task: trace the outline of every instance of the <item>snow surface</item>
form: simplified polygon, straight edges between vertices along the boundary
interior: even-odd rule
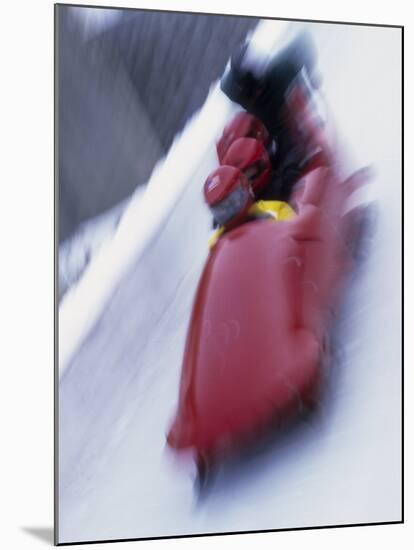
[[[92,262],[79,286],[65,298],[60,311],[59,464],[59,542],[148,537],[401,520],[401,92],[400,33],[398,29],[309,24],[318,48],[323,87],[341,139],[348,150],[349,170],[371,163],[376,171],[370,192],[379,212],[373,247],[365,264],[356,272],[336,326],[335,359],[328,391],[320,411],[250,457],[222,468],[205,498],[198,500],[193,483],[194,472],[190,456],[178,460],[165,446],[165,435],[175,410],[183,349],[193,296],[207,253],[207,241],[211,228],[209,214],[203,204],[201,190],[206,175],[216,164],[214,140],[235,108],[215,87],[200,113],[193,118],[162,164],[158,166],[141,201],[130,205],[110,245]],[[270,31],[281,23],[267,22]],[[182,156],[195,162],[183,164]]]

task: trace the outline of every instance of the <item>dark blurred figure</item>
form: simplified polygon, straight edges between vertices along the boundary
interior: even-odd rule
[[[311,153],[305,136],[297,136],[301,124],[300,120],[295,120],[294,113],[290,107],[290,99],[299,91],[303,103],[312,103],[313,88],[318,86],[316,70],[316,52],[310,37],[306,32],[302,32],[283,49],[279,51],[269,60],[257,60],[248,55],[249,43],[247,42],[237,49],[231,58],[229,67],[221,79],[221,88],[226,95],[256,117],[264,124],[276,146],[271,158],[274,168],[279,171],[278,190],[268,188],[269,196],[265,195],[261,198],[277,198],[283,200],[288,199],[294,182],[299,178]]]

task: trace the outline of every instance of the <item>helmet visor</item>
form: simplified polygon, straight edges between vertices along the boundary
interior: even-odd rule
[[[221,201],[211,207],[212,212],[215,220],[219,225],[223,225],[227,223],[238,214],[243,211],[250,199],[250,194],[247,188],[243,187],[238,187],[225,198]]]

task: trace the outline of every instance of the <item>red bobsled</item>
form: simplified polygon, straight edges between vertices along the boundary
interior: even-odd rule
[[[279,222],[263,220],[246,223],[224,234],[210,252],[196,294],[185,347],[177,413],[167,437],[168,444],[175,449],[192,448],[198,457],[214,457],[216,453],[244,442],[271,421],[284,422],[299,413],[303,407],[312,406],[318,398],[324,377],[324,365],[331,320],[351,264],[350,246],[355,225],[355,210],[343,215],[347,197],[363,180],[359,173],[342,183],[335,174],[335,168],[315,169],[305,180],[297,217],[293,221]]]
[[[185,347],[177,413],[167,436],[168,444],[176,450],[192,448],[196,455],[204,461],[247,441],[269,423],[283,423],[318,401],[324,378],[332,319],[351,265],[351,250],[358,224],[358,210],[352,210],[345,214],[348,196],[366,180],[362,171],[345,181],[340,179],[329,143],[334,143],[324,126],[321,130],[311,108],[303,99],[299,92],[288,97],[287,106],[301,122],[299,139],[319,144],[321,162],[313,163],[312,170],[297,183],[292,199],[298,212],[294,220],[277,222],[266,220],[250,221],[224,233],[210,251],[196,294]]]

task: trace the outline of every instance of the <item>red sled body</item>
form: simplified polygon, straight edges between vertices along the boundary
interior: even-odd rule
[[[334,168],[317,168],[306,177],[298,202],[300,211],[294,220],[282,222],[262,220],[248,222],[224,234],[210,252],[196,293],[185,347],[179,394],[178,410],[167,437],[168,444],[176,450],[192,448],[197,456],[208,457],[243,444],[271,422],[284,423],[318,400],[324,378],[326,345],[334,311],[340,297],[350,265],[350,242],[354,224],[353,212],[343,215],[346,199],[358,184],[358,176],[342,182],[335,176]]]

